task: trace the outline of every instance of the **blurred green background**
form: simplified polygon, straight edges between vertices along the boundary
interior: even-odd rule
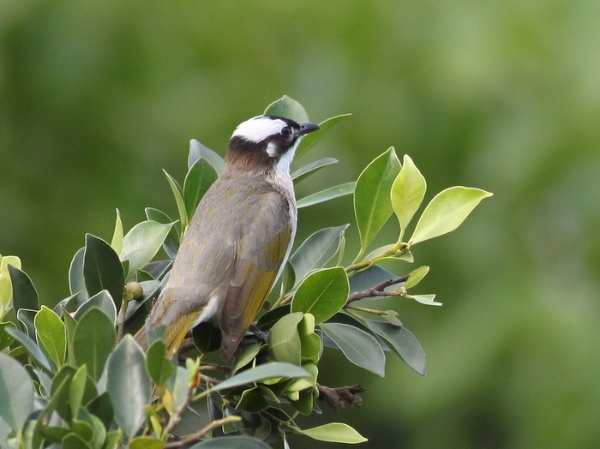
[[[325,138],[309,159],[327,155],[339,158],[340,164],[297,188],[299,197],[331,184],[354,180],[369,161],[393,144],[400,156],[408,152],[429,182],[428,198],[443,188],[459,184],[480,187],[493,192],[458,231],[415,248],[416,262],[432,266],[432,272],[419,287],[422,293],[436,292],[445,307],[431,308],[408,303],[397,306],[403,323],[419,338],[428,356],[428,376],[421,377],[390,356],[385,379],[357,370],[327,351],[322,368],[322,382],[333,386],[360,382],[368,387],[362,409],[345,409],[336,417],[326,409],[327,420],[348,421],[370,440],[363,448],[596,448],[600,446],[600,303],[598,299],[600,199],[600,2],[537,0],[483,2],[466,0],[253,2],[2,0],[0,4],[0,254],[19,256],[45,302],[54,303],[68,294],[67,269],[86,232],[109,239],[118,207],[127,229],[142,219],[145,206],[176,212],[161,168],[180,178],[185,174],[188,140],[194,137],[222,154],[233,127],[285,93],[302,102],[315,122],[345,112],[354,113]],[[301,238],[322,227],[352,221],[351,199],[345,198],[300,212]],[[298,437],[290,442],[293,448],[333,447]],[[357,238],[355,227],[348,234],[349,242]],[[385,228],[393,239],[394,227]]]

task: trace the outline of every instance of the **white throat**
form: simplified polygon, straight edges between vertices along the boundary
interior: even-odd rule
[[[290,174],[290,167],[294,157],[299,144],[303,137],[299,137],[296,141],[292,147],[286,152],[282,155],[276,165],[276,171],[281,173]],[[268,153],[268,148],[267,151]]]

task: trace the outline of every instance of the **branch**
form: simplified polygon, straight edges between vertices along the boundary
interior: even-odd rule
[[[358,300],[368,297],[375,297],[379,296],[383,297],[388,296],[398,296],[398,294],[394,294],[394,292],[384,292],[385,288],[394,285],[406,282],[410,275],[405,275],[399,278],[391,279],[387,280],[375,285],[370,289],[355,292],[349,296],[347,302],[346,300],[346,305]]]
[[[233,415],[227,417],[212,421],[208,425],[196,432],[185,437],[178,441],[172,442],[165,444],[164,448],[169,449],[179,448],[189,444],[200,440],[209,434],[213,430],[217,428],[230,423],[237,422],[241,421],[241,417]]]

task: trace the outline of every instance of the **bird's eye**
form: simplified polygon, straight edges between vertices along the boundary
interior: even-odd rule
[[[281,136],[286,139],[290,137],[292,132],[290,128],[291,127],[285,126],[281,131]]]

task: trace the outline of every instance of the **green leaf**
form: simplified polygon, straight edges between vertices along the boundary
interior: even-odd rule
[[[300,103],[285,94],[283,97],[268,105],[263,115],[273,115],[288,118],[294,120],[299,123],[303,123],[308,122],[308,115],[305,109]]]
[[[444,190],[436,195],[426,207],[417,224],[413,234],[408,243],[411,245],[451,232],[459,226],[479,203],[483,199],[494,195],[481,189],[456,186]]]
[[[406,289],[412,288],[418,284],[428,273],[430,269],[428,266],[421,266],[414,270],[409,273],[408,278],[405,285]]]
[[[356,430],[344,423],[333,422],[323,425],[307,429],[301,430],[300,433],[313,439],[321,441],[350,444],[355,444],[369,441],[356,431]]]
[[[296,378],[305,377],[309,375],[307,371],[300,367],[289,363],[281,362],[272,362],[255,367],[237,374],[223,381],[211,389],[211,391],[219,391],[252,383],[267,379],[284,377],[287,378]]]
[[[393,209],[398,219],[400,227],[400,240],[402,240],[406,228],[421,204],[426,191],[426,183],[425,179],[408,155],[404,155],[402,167],[393,184],[391,192],[391,198]]]
[[[334,158],[328,157],[312,162],[301,167],[292,173],[291,176],[296,184],[310,175],[315,173],[322,168],[335,164],[339,162],[338,160]]]
[[[36,315],[34,321],[38,341],[43,347],[56,366],[61,367],[64,363],[66,351],[66,329],[60,317],[53,311],[45,306],[42,306],[40,311]]]
[[[241,396],[239,401],[236,407],[236,410],[242,410],[246,412],[255,413],[259,412],[269,407],[269,402],[263,395],[258,387],[254,387],[244,391]]]
[[[149,220],[137,224],[124,236],[123,249],[120,256],[122,261],[129,260],[129,266],[127,280],[132,277],[137,269],[142,269],[151,261],[163,244],[173,224],[164,224]],[[123,287],[121,285],[121,295]]]
[[[390,323],[368,320],[367,324],[372,330],[391,344],[394,350],[408,366],[421,375],[425,375],[425,353],[414,335],[404,327],[399,327]]]
[[[139,436],[141,437],[136,437],[129,440],[128,445],[128,449],[160,449],[164,448],[165,444],[162,440],[155,437],[147,436]]]
[[[373,265],[355,274],[350,279],[350,292],[353,293],[368,290],[372,288],[376,285],[386,281],[398,278],[398,276],[379,266]]]
[[[44,353],[32,338],[31,338],[25,333],[15,328],[10,328],[6,327],[5,331],[22,345],[29,354],[34,360],[38,366],[48,372],[53,372],[52,367],[50,362]]]
[[[10,346],[14,342],[14,338],[8,334],[5,330],[7,328],[15,328],[15,324],[9,321],[7,322],[0,322],[0,351]]]
[[[218,154],[212,150],[205,146],[196,139],[191,139],[190,141],[188,159],[188,169],[192,167],[196,161],[200,158],[204,158],[216,169],[217,173],[221,173],[223,171],[225,163],[223,158]]]
[[[39,306],[38,299],[38,295],[29,276],[18,268],[12,265],[8,265],[8,270],[11,279],[13,294],[13,308],[16,313],[21,309],[25,309],[38,310]]]
[[[91,446],[81,437],[74,433],[70,433],[61,441],[61,449],[91,449]]]
[[[96,381],[100,378],[105,364],[114,346],[116,339],[115,329],[111,320],[98,308],[94,307],[83,314],[76,325],[73,338],[73,353],[75,362],[77,366],[87,364],[90,376]]]
[[[126,435],[130,437],[134,436],[145,420],[144,407],[150,403],[152,392],[150,379],[146,371],[144,353],[129,333],[117,346],[108,361],[107,370],[107,389],[114,407],[115,421],[121,428]]]
[[[346,118],[351,116],[352,114],[347,113],[328,118],[319,124],[320,128],[321,129],[316,132],[311,133],[303,137],[301,142],[296,152],[296,158],[298,158],[305,154],[319,141],[336,125],[341,121]]]
[[[163,243],[163,248],[170,259],[174,259],[178,251],[179,245],[179,239],[176,227],[173,220],[165,213],[157,209],[147,207],[145,211],[147,219],[164,224],[173,224]]]
[[[331,339],[347,358],[351,362],[358,366],[374,373],[384,378],[385,366],[385,356],[377,340],[370,334],[351,325],[336,323],[322,323],[320,326],[321,330]]]
[[[83,273],[87,292],[90,297],[103,290],[107,290],[113,299],[117,309],[121,307],[124,285],[124,281],[123,268],[118,256],[109,244],[100,238],[87,234],[85,238],[86,243],[85,247],[83,265]]]
[[[436,294],[426,294],[424,295],[406,295],[406,298],[415,300],[416,301],[420,303],[425,305],[436,306],[440,306],[444,305],[440,302],[435,301]]]
[[[185,406],[188,395],[189,383],[189,375],[185,367],[177,366],[175,371],[175,375],[169,378],[169,382],[167,383],[166,387],[170,394],[168,395],[163,395],[162,401],[167,412],[172,416],[179,412]]]
[[[71,295],[77,295],[77,302],[80,304],[87,300],[89,296],[85,284],[85,280],[83,270],[85,248],[80,248],[75,254],[71,262],[69,269],[69,287]]]
[[[87,373],[87,365],[82,365],[75,373],[72,378],[71,382],[69,386],[69,398],[68,403],[70,408],[71,416],[75,418],[78,417],[80,409],[84,395],[86,383]]]
[[[173,361],[166,359],[166,349],[162,340],[158,340],[152,343],[148,349],[146,359],[146,368],[151,379],[158,385],[164,385],[175,369]]]
[[[401,165],[392,146],[385,152],[373,160],[362,172],[357,180],[354,195],[354,205],[356,220],[360,236],[362,251],[368,246],[389,218],[393,211],[390,194],[393,183],[399,173]]]
[[[114,412],[110,398],[110,395],[105,391],[96,397],[87,404],[86,407],[89,412],[100,419],[106,428],[110,427],[112,425],[114,414]]]
[[[116,322],[117,312],[111,296],[105,289],[90,298],[76,310],[75,317],[78,320],[89,310],[93,307],[99,308],[111,321],[115,326]]]
[[[116,219],[115,226],[113,234],[110,245],[114,250],[118,254],[120,254],[122,249],[123,243],[123,235],[124,237],[123,227],[119,210],[117,208],[116,213]]]
[[[187,227],[188,223],[187,214],[182,189],[174,178],[164,170],[163,171],[167,178],[169,185],[170,186],[175,199],[179,215],[180,222],[181,226],[181,235],[183,236]]]
[[[331,187],[307,196],[297,201],[297,208],[299,209],[321,203],[343,196],[349,195],[353,193],[355,188],[355,182],[348,182]]]
[[[340,242],[343,235],[348,226],[348,224],[342,226],[326,228],[317,231],[308,237],[293,254],[290,259],[296,279],[298,285],[310,271],[322,267],[334,257],[340,247]]]
[[[317,324],[328,320],[344,306],[347,300],[349,292],[349,285],[347,273],[343,267],[332,267],[334,268],[324,269],[315,272],[306,277],[302,283],[298,288],[293,298],[291,306],[292,312],[298,312],[309,313],[313,315]]]
[[[253,361],[258,354],[261,348],[262,344],[257,342],[244,346],[237,354],[232,369],[232,373],[235,373]]]
[[[20,324],[21,329],[25,331],[28,336],[36,341],[34,320],[38,310],[24,309],[26,308],[20,308],[17,312],[17,318]]]
[[[209,188],[217,178],[217,173],[214,167],[204,158],[199,158],[189,170],[185,178],[183,190],[183,195],[187,214],[188,222],[191,221],[193,215],[201,199]]]
[[[301,361],[301,343],[300,336],[298,332],[298,324],[303,320],[303,313],[291,313],[281,318],[272,328],[269,334],[268,339],[269,350],[274,359],[280,362],[287,362],[296,365],[300,365]]]
[[[20,432],[33,409],[34,395],[33,384],[29,375],[24,367],[14,359],[0,351],[0,417],[16,432]]]
[[[190,447],[190,449],[270,449],[269,445],[262,441],[248,436],[228,436],[224,437],[207,439]]]

